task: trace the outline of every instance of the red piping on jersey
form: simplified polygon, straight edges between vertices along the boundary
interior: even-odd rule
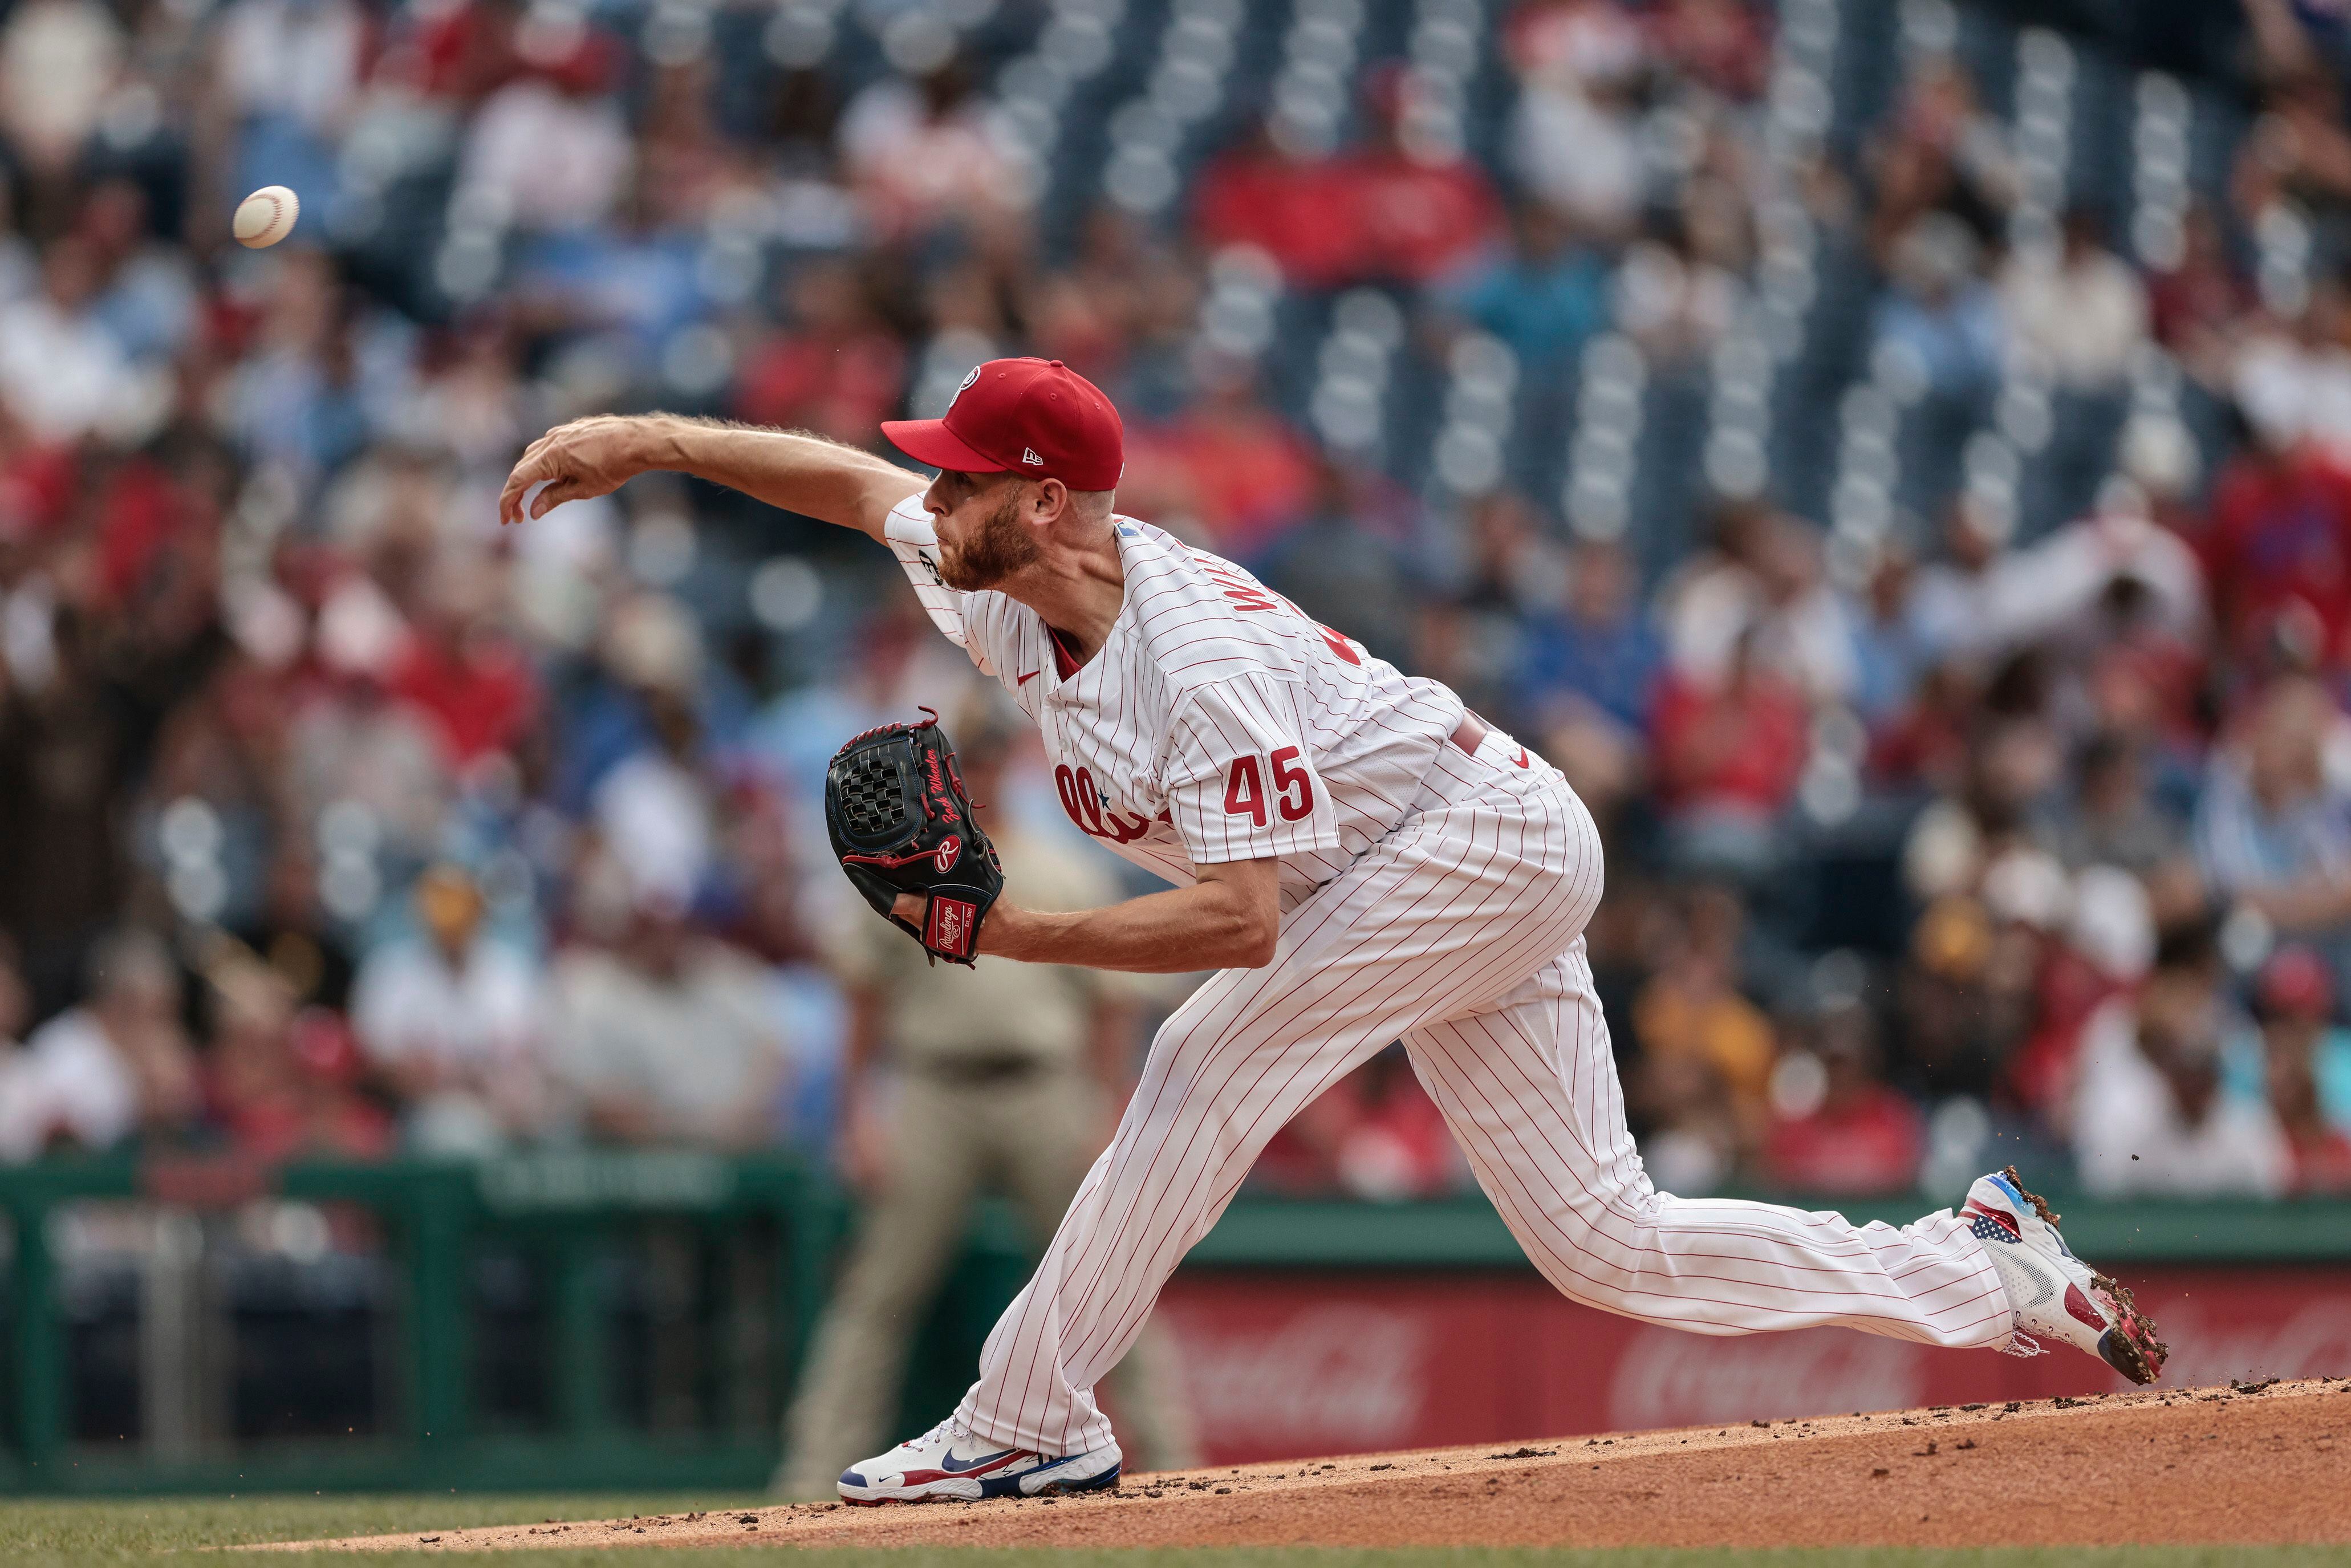
[[[1062,632],[1048,624],[1046,628],[1054,655],[1057,672],[1057,679],[1065,681],[1074,676],[1082,666],[1083,661],[1077,657],[1066,643]]]

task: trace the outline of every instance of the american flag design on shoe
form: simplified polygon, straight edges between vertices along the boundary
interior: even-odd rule
[[[2036,1335],[2053,1338],[2101,1358],[2135,1384],[2147,1384],[2159,1375],[2168,1352],[2151,1322],[2138,1313],[2132,1293],[2109,1277],[2090,1269],[2070,1251],[2045,1201],[2023,1188],[2012,1166],[1975,1181],[1959,1213],[2003,1280],[2014,1320],[2011,1339],[2003,1348],[2024,1356],[2041,1353]]]

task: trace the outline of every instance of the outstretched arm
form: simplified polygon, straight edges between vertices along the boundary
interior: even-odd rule
[[[741,491],[774,507],[862,531],[878,539],[892,507],[925,487],[925,479],[876,455],[817,436],[665,414],[637,416],[599,415],[551,429],[527,450],[509,476],[499,501],[502,522],[523,521],[526,497],[534,486],[546,485],[529,503],[528,516],[535,519],[563,502],[608,494],[641,472],[673,470]]]
[[[1062,913],[1033,911],[998,901],[981,924],[977,951],[1018,960],[1142,973],[1186,973],[1210,968],[1259,968],[1272,962],[1280,935],[1279,861],[1263,859],[1200,865],[1195,885],[1152,894],[1100,908]],[[918,927],[924,926],[927,903],[920,894],[900,894],[894,911]]]

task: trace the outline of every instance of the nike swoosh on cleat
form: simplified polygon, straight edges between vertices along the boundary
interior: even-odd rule
[[[2105,1331],[2110,1325],[2078,1286],[2068,1283],[2063,1302],[2068,1313],[2077,1321],[2095,1330]]]

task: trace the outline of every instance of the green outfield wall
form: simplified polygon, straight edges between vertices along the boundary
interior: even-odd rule
[[[762,1483],[776,1460],[776,1425],[853,1214],[832,1184],[785,1157],[730,1159],[692,1153],[543,1152],[477,1165],[283,1166],[187,1158],[58,1162],[0,1172],[0,1215],[5,1222],[5,1356],[0,1356],[0,1492],[743,1487]],[[1242,1198],[1194,1252],[1180,1284],[1196,1312],[1227,1283],[1347,1291],[1347,1282],[1458,1277],[1462,1291],[1523,1289],[1532,1274],[1491,1207],[1472,1198],[1399,1205]],[[363,1253],[380,1284],[360,1337],[377,1381],[365,1429],[292,1434],[205,1416],[208,1387],[262,1385],[310,1353],[298,1315],[240,1324],[225,1345],[216,1306],[233,1265],[251,1270],[256,1234],[308,1235],[324,1226],[326,1251]],[[2080,1251],[2115,1268],[2262,1270],[2351,1279],[2351,1203],[2116,1205],[2066,1202],[2066,1232]],[[967,1256],[924,1330],[906,1393],[907,1419],[928,1423],[959,1393],[987,1326],[1027,1273],[1023,1246],[1006,1212],[982,1206]],[[89,1360],[138,1368],[141,1387],[120,1432],[91,1431]],[[491,1264],[528,1282],[520,1315],[486,1308],[481,1282]],[[110,1278],[139,1303],[128,1317],[90,1306],[89,1280]],[[1836,1206],[1855,1220],[1915,1218],[1915,1201]],[[537,1391],[524,1416],[492,1408],[491,1392],[521,1380]],[[195,1236],[183,1267],[155,1237]],[[187,1385],[177,1411],[159,1385]]]

